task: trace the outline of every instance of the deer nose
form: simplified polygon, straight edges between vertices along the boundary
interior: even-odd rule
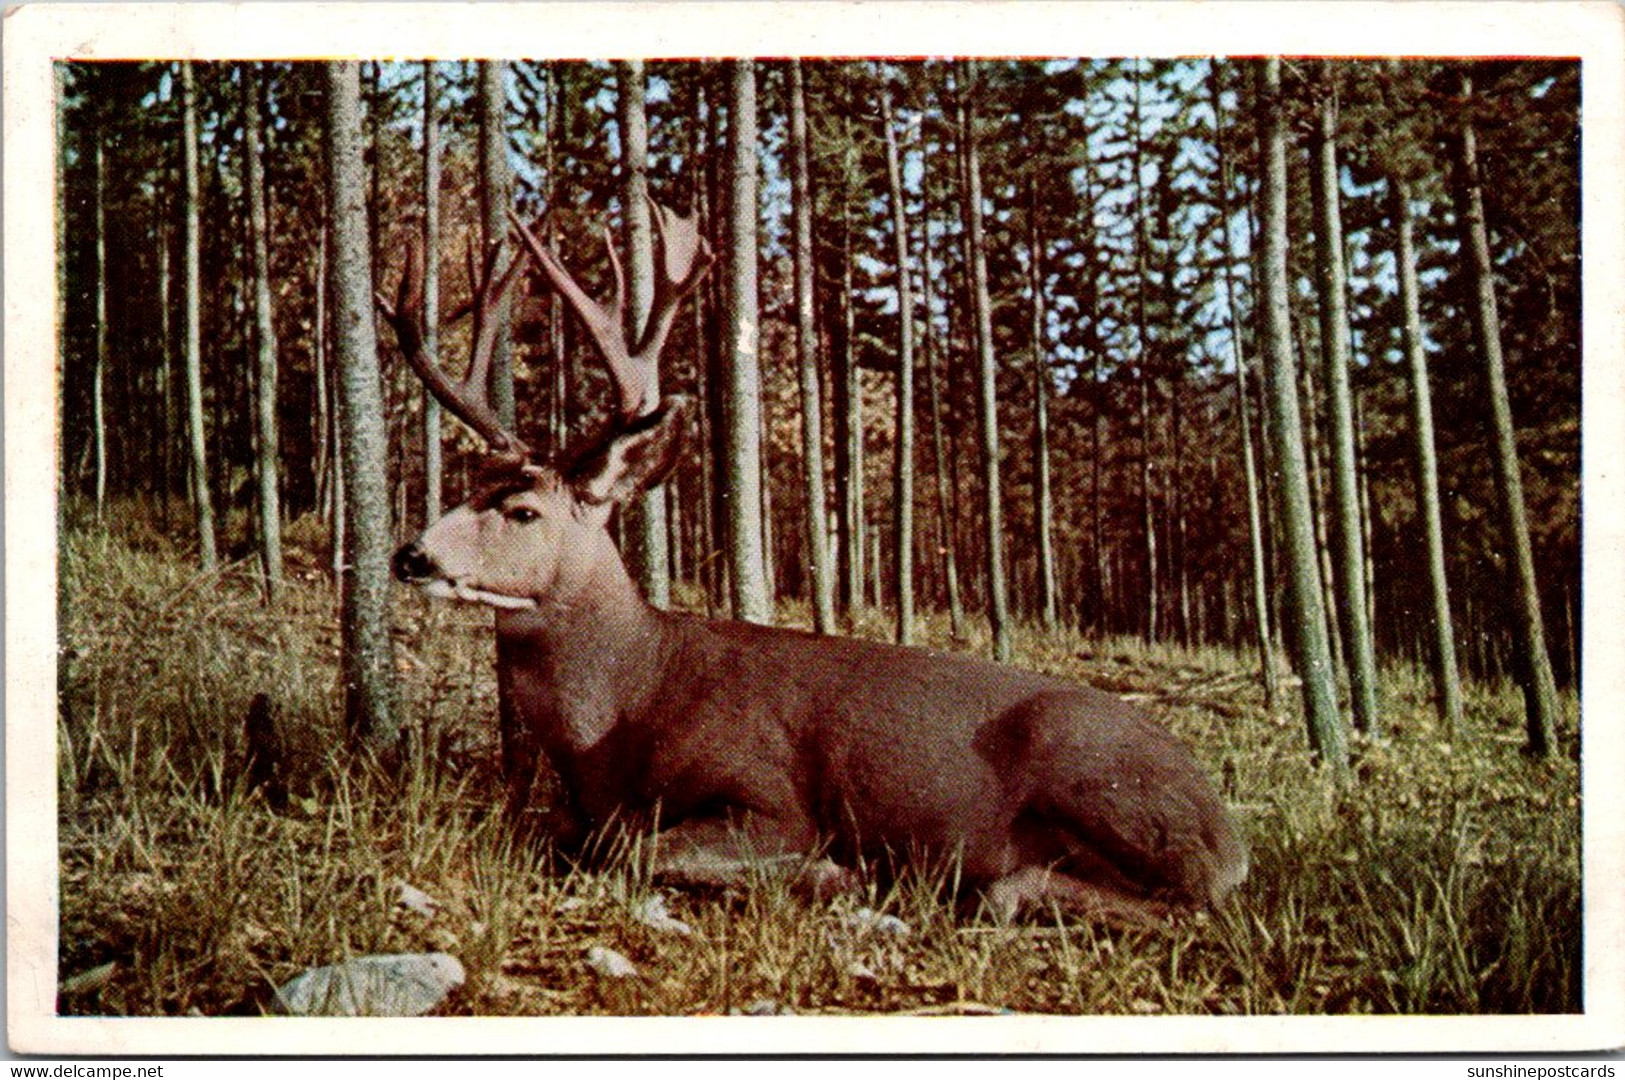
[[[415,541],[399,547],[393,558],[392,563],[395,577],[405,583],[421,582],[435,576],[435,564],[433,558]]]

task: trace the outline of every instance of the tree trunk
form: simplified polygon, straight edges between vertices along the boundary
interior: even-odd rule
[[[652,309],[654,297],[654,236],[649,204],[647,115],[645,101],[646,81],[642,60],[617,61],[617,115],[621,138],[623,223],[628,260],[628,341],[638,341]],[[670,607],[671,581],[666,539],[667,523],[664,486],[642,492],[627,518],[628,560],[648,602],[660,609]],[[660,375],[657,369],[647,388],[642,407],[648,413],[658,408],[661,398]]]
[[[358,68],[354,62],[331,62],[326,65],[326,127],[329,195],[334,237],[331,264],[342,452],[346,530],[341,594],[342,642],[347,727],[354,745],[385,753],[395,747],[398,734],[388,601],[391,536],[386,468],[385,421],[374,330],[372,280],[366,215]]]
[[[423,176],[423,245],[425,254],[423,262],[423,330],[422,353],[429,363],[438,364],[439,332],[441,154],[438,105],[439,83],[436,62],[424,61],[423,136],[424,171]],[[425,385],[422,389],[425,487],[423,513],[425,526],[440,518],[443,506],[442,474],[443,470],[441,405]]]
[[[159,465],[161,519],[166,531],[170,523],[170,499],[174,484],[176,461],[174,442],[178,428],[174,387],[174,362],[171,317],[171,237],[169,223],[161,220],[155,231],[158,240],[157,257],[157,297],[160,341],[159,398],[161,413],[161,435]],[[166,208],[160,206],[156,211],[162,217]]]
[[[1273,57],[1261,61],[1257,81],[1261,158],[1261,231],[1260,270],[1266,381],[1282,506],[1282,522],[1288,567],[1287,602],[1299,647],[1305,716],[1312,751],[1340,773],[1348,767],[1344,729],[1337,711],[1336,687],[1324,614],[1293,355],[1288,276],[1286,135],[1282,113],[1280,59]]]
[[[487,246],[503,241],[509,230],[507,215],[512,203],[512,181],[508,155],[506,124],[506,63],[501,61],[479,61],[476,109],[478,119],[479,209]],[[513,431],[516,426],[511,332],[508,319],[510,300],[504,299],[493,317],[496,328],[489,372],[490,400],[503,425]]]
[[[1034,465],[1034,516],[1036,532],[1038,603],[1042,625],[1046,631],[1053,632],[1058,628],[1058,595],[1053,536],[1053,504],[1049,454],[1049,417],[1050,373],[1045,338],[1045,313],[1043,289],[1044,243],[1039,220],[1039,201],[1036,179],[1029,178],[1029,292],[1033,385],[1033,415],[1032,450]]]
[[[1398,236],[1397,262],[1409,383],[1417,502],[1427,558],[1430,602],[1430,655],[1438,714],[1447,736],[1453,736],[1462,721],[1463,707],[1449,595],[1429,375],[1421,321],[1414,238],[1414,221],[1409,188],[1404,180],[1391,180],[1393,210]]]
[[[1273,714],[1277,706],[1278,690],[1272,646],[1263,523],[1253,442],[1246,360],[1242,344],[1241,322],[1230,258],[1234,245],[1231,230],[1233,216],[1229,197],[1231,176],[1224,136],[1220,69],[1215,59],[1210,70],[1210,88],[1215,117],[1215,140],[1219,169],[1220,213],[1225,254],[1221,268],[1224,278],[1233,359],[1238,428],[1247,503],[1255,646],[1258,651],[1266,711]]]
[[[248,211],[253,258],[254,317],[256,349],[255,427],[257,448],[258,532],[261,567],[269,599],[275,604],[280,594],[282,578],[281,516],[279,490],[279,439],[277,427],[278,350],[271,298],[268,214],[260,136],[263,86],[258,65],[249,65],[242,73],[246,86],[244,126]]]
[[[899,644],[913,644],[914,615],[913,512],[914,490],[914,318],[912,289],[908,269],[908,232],[905,197],[889,87],[883,87],[879,95],[893,224],[898,305],[898,346],[895,407],[896,436],[894,466],[894,588],[897,604],[895,638]]]
[[[1546,643],[1521,480],[1519,459],[1501,346],[1497,306],[1474,128],[1470,111],[1464,111],[1457,145],[1456,196],[1458,221],[1474,300],[1471,314],[1476,344],[1484,365],[1494,439],[1492,444],[1498,501],[1507,556],[1514,639],[1515,673],[1525,697],[1527,752],[1539,758],[1554,754],[1558,701]],[[1471,106],[1473,89],[1470,75],[1462,74],[1462,96]]]
[[[97,132],[94,151],[94,245],[96,264],[95,297],[96,324],[95,329],[95,353],[92,386],[92,411],[94,455],[95,515],[98,525],[104,521],[107,483],[107,438],[104,397],[109,349],[106,223],[105,216],[106,152],[103,134]]]
[[[181,101],[183,116],[183,142],[184,206],[183,212],[184,310],[184,361],[187,384],[187,423],[190,453],[189,471],[199,537],[200,563],[205,572],[215,571],[217,560],[214,518],[207,461],[202,382],[200,208],[200,180],[195,76],[191,61],[181,62]]]
[[[921,274],[924,327],[921,344],[923,365],[926,371],[932,435],[932,448],[944,583],[950,615],[950,628],[953,639],[962,640],[965,636],[964,613],[959,581],[957,553],[957,522],[950,490],[947,447],[943,428],[941,391],[933,347],[934,302],[933,295],[934,265],[928,205],[921,224],[921,249],[923,256]],[[929,177],[928,141],[922,141],[922,177]]]
[[[968,240],[970,280],[978,361],[978,395],[980,438],[984,479],[988,612],[995,659],[1007,663],[1011,654],[1011,630],[1004,563],[1002,505],[1000,486],[1000,451],[997,412],[997,367],[994,347],[982,209],[981,179],[971,100],[972,61],[958,61],[958,124],[963,164],[963,208]]]
[[[1140,68],[1137,64],[1133,110],[1134,133],[1131,158],[1134,184],[1134,227],[1136,270],[1135,276],[1137,384],[1140,428],[1140,460],[1141,512],[1144,540],[1145,588],[1144,637],[1147,642],[1154,643],[1159,639],[1160,585],[1159,555],[1155,527],[1155,463],[1152,451],[1153,427],[1151,396],[1155,365],[1150,344],[1146,297],[1150,270],[1147,252],[1149,245],[1146,222],[1143,162],[1143,140]]]
[[[792,192],[793,268],[796,314],[796,343],[802,416],[802,439],[806,509],[804,526],[807,539],[811,601],[817,633],[835,632],[834,587],[829,546],[823,452],[822,388],[818,364],[812,229],[813,210],[805,88],[801,60],[789,61],[789,145]]]
[[[1322,364],[1325,372],[1333,495],[1331,543],[1338,612],[1349,678],[1354,727],[1370,737],[1381,737],[1376,659],[1366,600],[1366,582],[1352,394],[1349,382],[1350,344],[1339,189],[1335,103],[1328,95],[1319,104],[1311,147],[1311,189],[1314,204]]]
[[[841,201],[839,222],[840,286],[835,290],[832,351],[832,376],[835,416],[835,493],[839,508],[837,524],[839,603],[851,618],[863,604],[865,514],[864,509],[864,443],[862,385],[857,366],[854,337],[851,184],[858,168],[848,112],[842,112],[843,157],[837,183]]]
[[[728,533],[732,607],[735,618],[768,625],[773,621],[773,603],[766,575],[761,497],[761,390],[758,351],[759,328],[757,298],[757,117],[755,67],[751,60],[730,60],[729,147],[730,193],[727,224],[727,280],[725,329],[725,457],[729,489]]]
[[[313,327],[311,334],[311,353],[314,372],[314,414],[315,474],[318,511],[327,521],[336,544],[336,534],[331,531],[336,524],[334,468],[336,453],[333,447],[336,426],[333,420],[329,388],[332,384],[327,348],[327,260],[330,226],[325,206],[320,216],[313,283],[314,297]]]

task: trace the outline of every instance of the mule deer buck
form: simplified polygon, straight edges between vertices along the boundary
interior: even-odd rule
[[[515,231],[547,282],[574,310],[610,371],[620,400],[610,431],[550,460],[538,460],[480,397],[488,365],[492,314],[523,261],[487,257],[474,301],[475,341],[468,374],[459,381],[426,363],[418,346],[421,295],[413,255],[394,304],[379,300],[409,362],[448,407],[500,452],[472,497],[396,552],[394,574],[432,594],[495,607],[504,770],[512,803],[523,805],[543,753],[563,782],[567,801],[553,835],[572,843],[611,821],[656,828],[654,871],[677,884],[724,885],[767,863],[793,866],[799,884],[820,893],[854,884],[858,867],[924,858],[957,861],[961,882],[978,887],[999,914],[1052,903],[1086,913],[1141,919],[1217,901],[1246,877],[1247,856],[1214,789],[1184,746],[1121,699],[1048,676],[965,657],[655,610],[634,586],[607,529],[615,508],[664,478],[677,462],[686,424],[686,400],[670,396],[646,409],[647,391],[678,306],[707,272],[713,256],[694,219],[655,205],[657,281],[647,330],[627,334],[621,263],[606,234],[615,287],[608,303],[590,297],[548,245],[514,216]]]

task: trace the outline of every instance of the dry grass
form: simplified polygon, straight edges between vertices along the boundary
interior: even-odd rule
[[[295,554],[296,576],[275,610],[262,604],[247,566],[202,578],[157,535],[118,539],[70,527],[61,544],[60,771],[61,977],[77,984],[58,1001],[62,1012],[117,1014],[255,1013],[268,1008],[270,989],[306,968],[372,952],[444,949],[462,958],[470,980],[443,1008],[457,1014],[950,1013],[1002,1010],[1077,1013],[1418,1013],[1579,1011],[1581,967],[1580,806],[1573,701],[1562,759],[1538,765],[1520,755],[1519,701],[1509,687],[1472,687],[1467,729],[1447,744],[1433,725],[1425,680],[1404,669],[1387,673],[1388,742],[1357,746],[1356,784],[1341,792],[1308,761],[1298,714],[1267,716],[1245,662],[1232,655],[1026,632],[1017,637],[1020,661],[1139,697],[1193,746],[1234,802],[1253,849],[1253,876],[1224,907],[1158,930],[1127,930],[1052,919],[1005,927],[950,899],[951,868],[820,906],[798,898],[772,877],[726,894],[660,891],[647,880],[644,843],[624,840],[605,866],[589,873],[514,844],[496,808],[495,691],[488,615],[399,595],[401,685],[419,753],[402,777],[386,777],[340,754],[336,610],[318,555]],[[276,811],[241,785],[242,721],[254,694],[266,693],[295,758],[289,803]],[[853,932],[847,922],[861,905],[898,916],[911,928],[905,938]],[[639,966],[636,978],[613,980],[589,972],[584,956],[594,945],[617,950]],[[657,891],[692,934],[651,929],[635,913]],[[401,880],[440,901],[432,918],[396,904]],[[927,641],[948,648],[945,619],[924,624]]]

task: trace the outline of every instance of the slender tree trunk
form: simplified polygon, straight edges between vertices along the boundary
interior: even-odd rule
[[[562,297],[554,290],[548,290],[547,321],[551,360],[550,364],[551,386],[548,430],[549,446],[555,450],[563,450],[569,434],[570,367],[566,339],[569,329],[564,313]],[[568,104],[557,60],[546,64],[548,100],[543,156],[545,206],[551,207],[557,204],[559,187],[555,160],[555,149],[559,132],[567,130],[565,115]],[[560,242],[554,227],[549,223],[550,240],[556,251]],[[697,201],[703,211],[704,186],[698,185]],[[701,304],[697,296],[695,307],[696,329],[699,325]],[[703,372],[703,359],[696,365]],[[696,342],[705,340],[697,335]]]
[[[1011,654],[1011,628],[1004,563],[1002,501],[1000,486],[1000,452],[997,410],[997,371],[983,227],[981,175],[971,104],[972,61],[960,61],[957,106],[964,175],[963,205],[969,244],[971,293],[978,358],[978,396],[981,452],[984,475],[988,609],[995,659],[1007,663]]]
[[[769,625],[773,620],[773,603],[766,571],[762,524],[760,415],[762,407],[758,349],[759,328],[757,298],[757,116],[755,66],[750,60],[730,60],[729,149],[730,184],[727,248],[726,344],[725,431],[729,495],[728,533],[732,607],[736,618]]]
[[[269,251],[269,229],[260,135],[262,77],[257,65],[250,65],[242,72],[246,87],[244,124],[248,211],[252,250],[257,383],[254,397],[257,435],[258,527],[261,567],[268,596],[273,604],[279,598],[282,581],[281,515],[279,489],[279,440],[277,426],[278,357],[271,294]]]
[[[398,733],[388,601],[391,536],[382,391],[374,331],[372,279],[366,215],[358,68],[354,62],[331,62],[326,65],[326,128],[329,196],[334,232],[331,287],[333,291],[346,516],[345,561],[341,590],[343,673],[346,695],[346,720],[353,744],[384,752],[394,749]]]
[[[424,61],[423,140],[424,169],[423,176],[423,244],[425,255],[423,262],[423,311],[424,323],[422,353],[429,363],[438,364],[439,335],[440,241],[440,212],[441,158],[438,103],[439,81],[435,61]],[[443,466],[441,405],[425,385],[422,389],[425,487],[423,512],[425,526],[439,518],[443,507],[442,473]]]
[[[813,198],[811,180],[805,88],[801,60],[789,61],[789,104],[794,280],[796,313],[796,342],[801,403],[806,514],[805,520],[814,626],[819,634],[835,632],[834,586],[829,548],[823,453],[822,393],[818,361],[812,228]]]
[[[479,207],[486,245],[502,242],[509,229],[507,214],[512,202],[512,180],[508,154],[506,123],[507,90],[507,64],[501,61],[479,61],[476,101],[479,133]],[[502,423],[511,430],[515,428],[515,408],[511,334],[508,320],[509,302],[505,299],[493,317],[497,328],[492,350],[489,377],[490,400]]]
[[[1137,64],[1133,113],[1134,135],[1132,146],[1135,210],[1134,226],[1136,269],[1136,350],[1138,369],[1138,405],[1140,425],[1140,472],[1145,571],[1145,611],[1143,624],[1145,640],[1153,643],[1159,640],[1160,572],[1155,523],[1155,463],[1152,450],[1153,424],[1151,401],[1155,364],[1151,349],[1147,309],[1147,292],[1150,270],[1147,254],[1149,241],[1146,219],[1143,164],[1142,82]]]
[[[1045,313],[1043,289],[1044,242],[1039,220],[1040,207],[1036,179],[1029,177],[1029,294],[1034,404],[1033,411],[1032,449],[1034,464],[1034,516],[1036,531],[1038,601],[1042,626],[1052,633],[1058,626],[1058,595],[1053,536],[1053,504],[1049,454],[1049,417],[1050,373],[1045,338]]]
[[[1282,522],[1288,562],[1288,605],[1299,647],[1305,716],[1311,747],[1322,760],[1340,772],[1347,769],[1346,737],[1340,720],[1322,596],[1292,349],[1288,277],[1286,137],[1282,113],[1280,59],[1272,56],[1260,62],[1257,84],[1261,159],[1261,245],[1260,260],[1266,380],[1272,432],[1277,442],[1277,483],[1282,492]]]
[[[159,394],[161,413],[161,451],[159,461],[159,482],[161,518],[166,530],[170,522],[170,504],[176,463],[174,444],[178,428],[174,387],[174,356],[170,308],[172,296],[171,279],[171,236],[168,222],[161,219],[155,231],[158,240],[157,259],[157,296],[161,358],[159,372]],[[160,207],[157,211],[162,218],[167,207]]]
[[[914,605],[913,522],[914,476],[914,319],[912,291],[908,269],[908,232],[905,197],[889,87],[883,87],[879,94],[893,224],[898,305],[898,369],[896,378],[894,488],[894,577],[897,606],[895,637],[899,644],[913,644]]]
[[[1099,244],[1093,216],[1095,205],[1094,166],[1085,140],[1079,144],[1084,187],[1083,238],[1087,275],[1084,285],[1084,311],[1087,321],[1084,347],[1089,361],[1088,386],[1090,390],[1090,566],[1092,571],[1087,594],[1089,613],[1085,625],[1090,632],[1099,633],[1104,628],[1111,569],[1106,549],[1102,495],[1104,466],[1103,449],[1105,421],[1100,376],[1103,347],[1099,332]]]
[[[107,484],[107,436],[104,400],[109,341],[107,293],[105,195],[107,169],[104,138],[98,130],[94,150],[94,172],[95,190],[93,207],[96,267],[95,296],[96,321],[95,336],[95,354],[92,387],[92,409],[94,456],[95,514],[98,525],[104,521]]]
[[[862,384],[857,366],[854,337],[851,186],[858,170],[849,112],[841,113],[844,151],[837,183],[840,194],[839,244],[840,248],[840,286],[835,290],[832,351],[832,386],[835,410],[835,487],[839,511],[837,523],[839,593],[837,602],[852,618],[863,603],[863,578],[865,533],[864,488],[865,477]]]
[[[704,339],[710,391],[707,402],[710,437],[709,451],[712,489],[715,499],[712,509],[712,532],[717,554],[711,563],[715,606],[720,609],[729,606],[729,520],[731,496],[727,471],[726,399],[729,338],[726,307],[728,275],[720,272],[708,278],[712,327]],[[714,66],[714,97],[707,115],[708,153],[704,156],[709,207],[719,219],[725,216],[726,204],[724,161],[728,155],[723,128],[724,102],[729,94],[727,65],[719,63]],[[715,245],[720,251],[726,248],[726,239],[718,234]]]
[[[1427,555],[1430,603],[1430,655],[1438,714],[1447,736],[1453,736],[1461,723],[1463,707],[1446,569],[1442,512],[1427,360],[1422,329],[1414,236],[1414,219],[1409,188],[1405,181],[1396,178],[1391,183],[1393,211],[1398,235],[1397,263],[1409,379],[1415,477],[1420,522]]]
[[[1328,95],[1319,104],[1311,150],[1311,187],[1316,216],[1316,243],[1322,364],[1325,371],[1333,495],[1332,558],[1355,729],[1373,738],[1381,736],[1375,651],[1366,603],[1366,582],[1352,398],[1348,371],[1351,349],[1339,190],[1335,102]]]
[[[628,260],[628,333],[630,341],[638,341],[652,309],[654,294],[654,240],[649,201],[646,84],[643,62],[637,59],[616,62],[618,123],[620,128],[623,181],[623,221]],[[667,527],[663,486],[642,492],[629,519],[629,561],[647,600],[658,608],[670,607],[671,581],[666,539]],[[657,369],[648,386],[642,406],[645,411],[655,411],[661,400],[660,375]]]
[[[1334,669],[1341,671],[1344,667],[1344,652],[1335,586],[1324,477],[1322,466],[1322,441],[1320,432],[1318,396],[1315,386],[1314,366],[1301,330],[1303,319],[1296,322],[1299,357],[1303,360],[1299,369],[1301,398],[1305,419],[1309,481],[1315,528],[1317,554],[1323,591],[1323,605],[1327,615],[1328,637]]]
[[[313,283],[314,295],[313,327],[311,334],[311,352],[314,371],[314,423],[313,440],[315,448],[314,472],[316,483],[318,512],[328,521],[330,529],[336,522],[333,512],[334,504],[333,462],[336,456],[332,448],[334,428],[329,391],[331,377],[326,347],[327,343],[327,260],[329,229],[328,216],[324,207],[318,227],[318,242]]]
[[[198,530],[201,566],[206,573],[216,570],[217,562],[214,519],[207,460],[202,381],[200,213],[200,181],[195,73],[190,61],[181,62],[181,100],[183,116],[184,235],[183,240],[184,279],[184,360],[187,384],[187,402],[190,461],[189,469]]]
[[[959,581],[957,553],[957,522],[953,513],[954,502],[950,494],[948,461],[942,420],[943,410],[940,383],[933,348],[934,305],[932,284],[935,272],[928,205],[921,224],[921,249],[923,256],[921,274],[924,327],[921,344],[923,365],[926,371],[932,435],[932,448],[944,583],[949,608],[951,633],[954,639],[963,640],[965,636],[965,620]],[[930,164],[926,155],[928,142],[922,142],[922,176],[930,177]]]
[[[1278,688],[1273,654],[1264,533],[1252,432],[1246,358],[1243,350],[1241,321],[1230,257],[1235,245],[1231,230],[1233,217],[1230,199],[1231,170],[1226,153],[1219,65],[1215,59],[1210,70],[1210,88],[1215,117],[1215,142],[1219,166],[1220,213],[1225,254],[1222,265],[1224,277],[1233,361],[1239,437],[1247,505],[1255,643],[1259,655],[1261,680],[1267,711],[1273,714],[1277,706]]]
[[[1463,113],[1457,148],[1456,190],[1457,214],[1473,297],[1471,317],[1476,344],[1484,366],[1494,439],[1492,444],[1498,501],[1507,556],[1514,639],[1514,670],[1525,697],[1527,752],[1536,757],[1550,757],[1556,750],[1555,733],[1559,710],[1556,689],[1546,643],[1520,473],[1520,466],[1501,345],[1497,305],[1474,127],[1470,111]],[[1470,75],[1462,74],[1461,93],[1471,106],[1473,89]]]

